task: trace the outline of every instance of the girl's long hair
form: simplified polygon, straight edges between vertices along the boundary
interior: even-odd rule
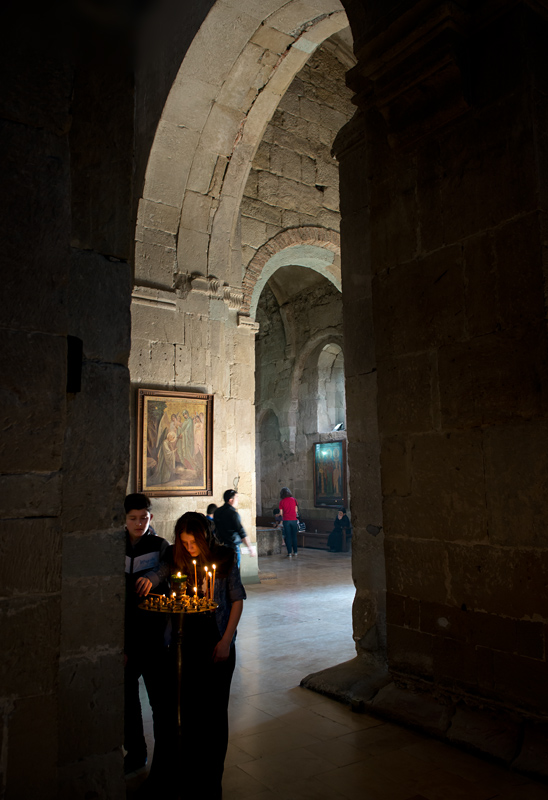
[[[280,498],[283,499],[290,497],[292,497],[292,495],[290,491],[287,487],[285,487],[281,489],[280,494]]]
[[[176,568],[188,576],[189,583],[194,580],[194,569],[193,560],[202,565],[216,563],[218,577],[225,577],[229,573],[234,561],[234,553],[231,548],[216,544],[211,534],[207,518],[202,514],[195,512],[187,512],[178,519],[175,526],[175,539],[173,551],[173,559]],[[187,551],[181,540],[181,534],[193,535],[200,554],[195,558]]]

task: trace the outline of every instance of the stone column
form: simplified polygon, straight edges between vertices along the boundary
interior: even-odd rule
[[[343,283],[351,476],[354,518],[358,520],[354,566],[358,598],[372,595],[363,545],[371,515],[371,469],[377,417],[380,433],[387,592],[388,668],[400,684],[445,698],[446,710],[431,726],[454,741],[472,744],[511,762],[518,748],[519,725],[504,724],[504,737],[488,741],[494,722],[471,723],[473,704],[516,710],[523,716],[548,713],[546,647],[548,551],[545,533],[548,499],[547,417],[548,359],[544,290],[545,272],[547,145],[547,24],[539,3],[417,3],[407,15],[375,27],[372,37],[360,40],[359,63],[349,76],[360,112],[355,121],[354,146],[337,146],[341,162]],[[525,725],[525,744],[516,765],[540,772],[537,727]],[[355,618],[355,636],[363,641],[364,613]]]
[[[386,623],[384,541],[380,467],[380,448],[377,415],[377,371],[373,323],[371,262],[368,256],[369,238],[364,238],[364,230],[368,229],[369,186],[364,177],[368,170],[366,141],[363,135],[364,117],[358,112],[355,117],[339,134],[335,143],[335,150],[340,163],[341,208],[341,247],[348,453],[353,534],[353,575],[357,593],[353,605],[353,626],[358,655],[370,666],[384,666],[386,661]]]

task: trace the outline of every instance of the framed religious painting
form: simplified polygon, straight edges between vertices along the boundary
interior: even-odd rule
[[[314,444],[314,507],[347,507],[346,440]]]
[[[150,496],[206,496],[212,494],[213,427],[213,395],[193,393],[138,389],[137,489]]]

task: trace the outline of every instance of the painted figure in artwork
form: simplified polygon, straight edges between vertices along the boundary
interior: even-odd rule
[[[173,431],[169,431],[160,448],[158,454],[158,467],[155,478],[159,483],[166,483],[171,481],[175,476],[177,449],[177,439],[176,435]]]
[[[194,456],[197,462],[200,462],[203,455],[204,431],[204,414],[201,412],[194,417]]]

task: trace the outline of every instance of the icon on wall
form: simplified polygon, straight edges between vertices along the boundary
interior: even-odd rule
[[[137,490],[152,496],[206,496],[212,494],[213,426],[213,395],[193,393],[138,389],[138,402]]]
[[[346,451],[346,442],[343,440],[330,442],[314,444],[314,507],[347,507]]]

